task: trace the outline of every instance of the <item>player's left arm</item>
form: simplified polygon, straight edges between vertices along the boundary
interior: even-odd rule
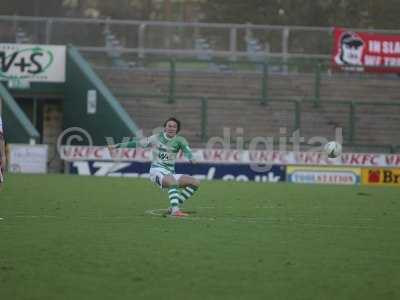
[[[184,155],[191,163],[195,163],[195,159],[194,158],[193,153],[189,145],[189,144],[185,138],[182,138],[181,141],[180,145]]]

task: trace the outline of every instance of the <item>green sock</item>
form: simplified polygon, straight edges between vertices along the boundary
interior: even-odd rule
[[[172,208],[177,207],[178,207],[179,203],[179,195],[178,186],[171,186],[168,190],[168,192],[170,204]]]
[[[181,190],[180,199],[180,203],[182,203],[191,197],[197,190],[199,188],[193,185],[188,185],[190,186],[187,186]]]

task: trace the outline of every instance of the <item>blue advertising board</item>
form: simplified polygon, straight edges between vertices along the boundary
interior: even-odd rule
[[[258,167],[248,164],[217,164],[201,163],[197,164],[183,163],[176,163],[176,173],[186,174],[191,175],[199,179],[211,180],[216,179],[236,181],[276,182],[286,181],[286,166],[276,165],[265,167]],[[145,178],[149,176],[148,174],[150,166],[150,162],[121,162],[99,161],[77,161],[69,163],[70,174],[102,176],[127,177],[141,177]]]

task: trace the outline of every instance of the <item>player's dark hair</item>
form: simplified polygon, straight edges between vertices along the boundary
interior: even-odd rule
[[[173,117],[171,117],[167,119],[164,123],[164,128],[165,128],[168,122],[171,121],[175,122],[177,125],[177,134],[180,130],[181,126],[181,122],[177,119]]]

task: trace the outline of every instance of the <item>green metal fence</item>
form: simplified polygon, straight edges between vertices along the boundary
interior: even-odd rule
[[[337,79],[345,81],[348,75],[353,84],[363,84],[364,80],[381,80],[381,76],[374,74],[351,74],[337,73],[331,66],[330,61],[319,59],[289,59],[285,62],[276,58],[263,61],[254,62],[246,60],[231,61],[224,59],[213,59],[205,61],[197,59],[171,58],[169,61],[164,58],[148,57],[144,59],[134,60],[137,58],[125,58],[127,67],[132,59],[137,66],[130,68],[128,67],[121,69],[126,71],[145,70],[151,72],[163,72],[167,78],[168,83],[163,92],[155,92],[137,93],[137,95],[163,97],[169,103],[175,103],[176,97],[183,96],[191,96],[178,91],[179,85],[184,78],[184,73],[189,71],[201,73],[212,72],[216,74],[229,76],[232,74],[252,74],[259,77],[259,85],[257,89],[259,93],[257,97],[261,104],[267,105],[271,98],[278,98],[271,94],[272,82],[273,76],[279,76],[306,77],[308,82],[309,86],[304,86],[305,95],[298,95],[291,97],[294,99],[303,98],[312,99],[315,107],[317,107],[325,100],[326,92],[322,93],[322,89],[331,81]],[[394,74],[385,76],[390,76],[394,86],[399,86],[399,102],[400,100],[400,86],[398,83],[399,78]],[[349,96],[346,98],[336,98],[350,102],[354,97]],[[379,101],[385,101],[384,95]],[[105,68],[112,67],[107,65]]]
[[[330,100],[329,103],[339,106],[349,106],[347,135],[346,133],[344,137],[343,143],[345,147],[356,149],[369,149],[373,152],[379,150],[378,152],[400,153],[400,140],[393,139],[393,144],[371,144],[373,143],[363,144],[357,143],[357,134],[356,130],[357,120],[360,116],[357,112],[357,108],[364,106],[389,107],[400,107],[400,102],[391,101],[393,102],[367,102],[352,100],[353,101],[335,100]],[[302,107],[305,102],[314,103],[313,99],[294,100],[288,99],[269,99],[270,102],[287,102],[293,104],[293,124],[288,124],[288,127],[293,129],[293,131],[299,130],[301,133],[302,127],[301,121],[302,117]],[[202,136],[207,136],[207,124],[202,121]],[[202,119],[207,120],[207,116],[203,116],[208,112],[202,110]],[[208,99],[203,97],[202,101],[207,103]],[[317,104],[320,106],[324,106],[324,102]]]
[[[182,71],[191,71],[191,75],[203,72],[211,72],[211,74],[225,74],[229,76],[233,74],[242,74],[246,73],[258,75],[259,81],[258,96],[246,99],[240,98],[242,100],[257,101],[262,105],[268,105],[275,102],[284,102],[291,103],[293,115],[293,124],[287,124],[294,130],[302,129],[301,123],[304,103],[310,103],[316,109],[323,109],[325,103],[348,108],[345,141],[345,145],[360,148],[382,149],[388,152],[395,152],[399,150],[398,142],[393,141],[393,145],[357,145],[357,119],[360,115],[356,111],[364,105],[400,107],[400,92],[398,101],[381,99],[377,101],[365,101],[365,99],[327,99],[321,93],[321,88],[325,81],[329,80],[329,76],[332,75],[329,61],[318,59],[289,59],[286,63],[278,59],[257,62],[241,61],[215,60],[203,61],[191,59],[178,59],[174,58],[169,60],[152,58],[141,59],[140,66],[141,70],[164,72],[166,79],[165,87],[162,91],[147,93],[136,93],[134,89],[124,90],[114,90],[116,97],[147,97],[156,98],[171,104],[177,101],[183,100],[188,97],[197,98],[201,101],[201,140],[206,142],[208,135],[208,101],[213,100],[233,100],[235,97],[228,97],[208,96],[210,98],[181,93],[177,87],[186,74]],[[309,88],[309,96],[298,96],[290,98],[271,95],[271,77],[275,74],[289,75],[298,74],[305,75],[312,84]],[[356,77],[382,80],[377,75],[369,74],[350,75]],[[392,76],[391,80],[396,84],[398,79]]]
[[[400,141],[393,140],[393,143],[389,144],[363,143],[362,144],[357,141],[358,134],[356,130],[357,125],[357,121],[360,116],[357,110],[361,107],[367,105],[371,105],[379,107],[400,107],[400,102],[374,102],[376,103],[357,101],[331,100],[327,102],[322,101],[319,107],[323,109],[325,105],[334,105],[340,107],[348,107],[348,112],[346,118],[348,120],[343,129],[345,130],[344,136],[343,145],[349,149],[353,149],[356,152],[365,151],[391,153],[400,153]],[[272,98],[268,100],[270,104],[286,102],[291,105],[290,111],[293,115],[292,120],[294,121],[286,126],[289,128],[288,136],[297,130],[301,133],[304,128],[304,124],[302,124],[302,119],[304,111],[304,105],[309,104],[314,105],[314,99],[303,99],[299,100],[287,99],[276,99]],[[210,114],[209,105],[210,101],[226,101],[228,108],[231,98],[215,97],[210,98],[206,97],[191,98],[196,99],[202,103],[199,107],[198,118],[200,122],[200,136],[203,143],[207,142],[207,141],[210,136],[209,112]],[[176,102],[185,101],[187,97],[176,96]],[[161,97],[152,96],[148,99],[156,99],[159,101],[165,101],[165,98]],[[259,100],[255,98],[251,98],[243,99],[239,99],[243,101],[254,102]],[[308,145],[305,143],[301,143],[301,145]],[[245,147],[248,144],[245,140]],[[264,104],[260,103],[261,107]],[[148,98],[142,96],[141,98]]]

